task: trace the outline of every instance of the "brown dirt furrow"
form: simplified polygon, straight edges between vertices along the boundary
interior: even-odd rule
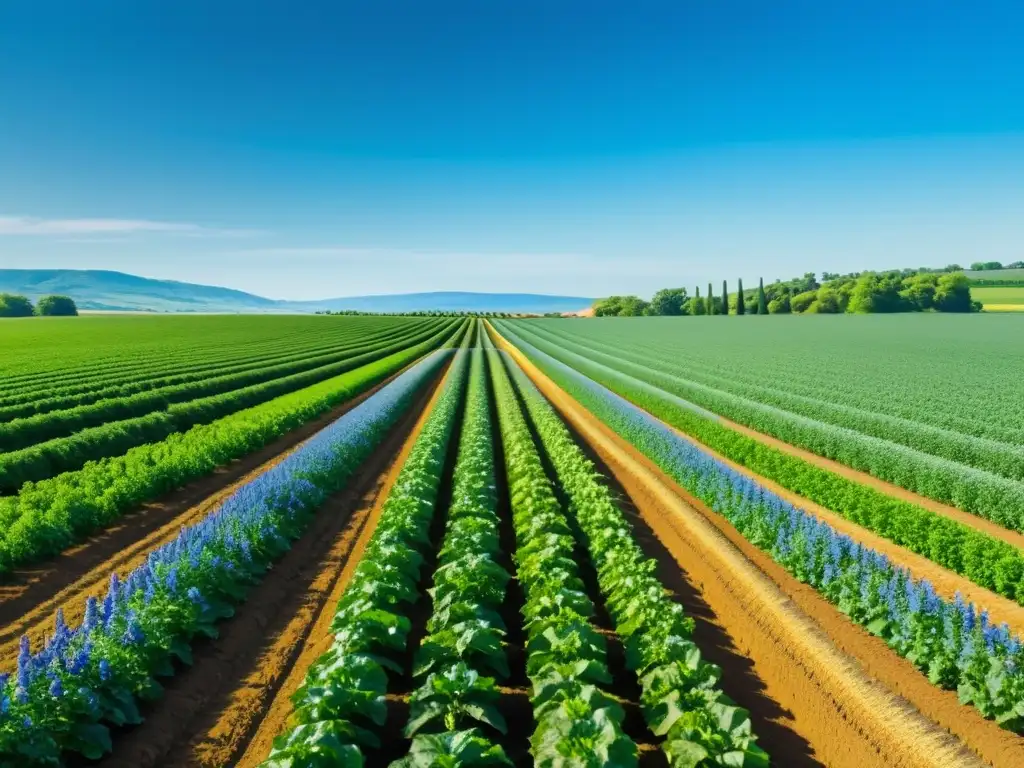
[[[21,635],[28,634],[35,648],[49,630],[57,607],[63,608],[68,622],[74,626],[82,618],[86,598],[91,595],[102,596],[112,572],[123,576],[143,561],[152,550],[176,537],[180,529],[203,518],[240,486],[273,467],[319,431],[365,400],[399,375],[400,371],[375,386],[250,455],[235,461],[159,500],[144,505],[139,511],[126,516],[89,540],[40,565],[19,570],[6,576],[0,586],[0,671],[10,671]]]
[[[330,644],[329,627],[334,605],[375,527],[379,513],[379,500],[385,498],[401,463],[419,431],[445,377],[439,376],[421,395],[363,466],[348,488],[331,497],[319,510],[312,526],[248,596],[233,618],[222,624],[218,640],[201,644],[194,651],[194,664],[167,681],[164,697],[149,708],[144,724],[115,736],[113,753],[96,764],[100,768],[148,768],[176,766],[236,766],[243,750],[266,722],[267,748],[291,712],[288,697],[299,686],[306,668],[320,654],[311,650],[321,640],[320,653]]]
[[[744,540],[729,523],[701,504],[566,394],[510,345],[502,343],[574,428],[606,464],[640,509],[641,516],[693,581],[729,635],[753,663],[753,670],[765,684],[765,694],[789,712],[786,723],[811,745],[817,761],[842,768],[873,766],[959,766],[982,765],[1011,766],[1024,764],[1024,740],[981,718],[974,709],[960,705],[955,694],[935,688],[908,662],[898,657],[879,639],[858,628],[807,585],[800,584],[771,559]]]

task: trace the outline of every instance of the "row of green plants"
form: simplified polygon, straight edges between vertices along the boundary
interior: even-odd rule
[[[610,342],[602,343],[581,339],[570,343],[575,351],[716,411],[750,420],[749,426],[765,429],[773,427],[772,418],[786,420],[801,416],[821,424],[817,428],[828,440],[816,445],[826,451],[846,433],[829,431],[829,425],[905,446],[911,459],[929,461],[923,454],[930,454],[955,463],[949,470],[958,474],[971,467],[994,473],[1013,480],[1024,480],[1024,447],[969,435],[907,419],[840,404],[823,393],[819,398],[800,395],[779,388],[777,380],[771,387],[761,382],[744,381],[735,376],[702,371],[687,361],[685,365],[646,346]],[[530,326],[534,336],[557,344],[560,340],[541,326]]]
[[[305,530],[326,499],[343,487],[451,355],[448,350],[433,353],[320,432],[271,469],[242,485],[205,519],[182,530],[176,539],[158,548],[122,580],[113,574],[105,598],[88,597],[80,626],[70,628],[58,610],[53,634],[40,649],[33,649],[27,636],[22,638],[16,674],[0,678],[0,767],[60,766],[68,754],[96,760],[112,748],[111,728],[141,723],[141,705],[162,695],[160,679],[191,663],[193,639],[217,636],[217,621],[231,616],[248,591]]]
[[[723,456],[881,536],[969,579],[980,586],[1024,604],[1024,553],[1011,545],[962,523],[893,497],[819,467],[733,430],[694,410],[692,405],[645,382],[532,337],[530,344],[586,375],[677,428]],[[527,337],[503,325],[502,330],[519,345]]]
[[[88,428],[73,434],[0,455],[0,491],[13,492],[28,482],[34,482],[79,469],[88,462],[122,454],[134,447],[163,440],[170,435],[183,432],[197,425],[206,424],[229,414],[264,403],[285,394],[309,387],[408,348],[438,346],[453,330],[453,326],[447,326],[438,331],[427,330],[409,338],[391,342],[331,364],[226,392],[170,405],[164,410]]]
[[[218,395],[246,391],[256,394],[265,391],[257,386],[274,381],[287,381],[300,387],[305,379],[314,384],[318,377],[331,378],[372,359],[371,355],[394,351],[402,345],[411,345],[427,339],[436,332],[429,329],[412,329],[404,332],[354,340],[351,344],[334,347],[330,352],[316,356],[305,355],[291,361],[259,366],[253,369],[205,376],[197,381],[176,384],[130,395],[121,395],[91,403],[37,414],[0,423],[0,452],[13,452],[30,446],[117,421],[122,422],[163,410],[171,414],[174,422],[184,418],[188,428],[191,402],[200,403]]]
[[[1006,624],[994,625],[986,611],[957,597],[951,601],[940,596],[926,579],[918,579],[883,555],[774,494],[748,475],[733,469],[623,397],[525,342],[519,348],[557,383],[597,417],[652,460],[687,491],[730,522],[742,536],[776,560],[796,579],[811,586],[855,623],[881,638],[895,653],[911,662],[933,685],[956,692],[961,703],[975,707],[979,714],[1012,731],[1024,734],[1024,645]]]
[[[306,351],[327,351],[333,346],[378,333],[384,329],[433,321],[413,321],[373,319],[351,319],[318,329],[311,318],[304,318],[309,325],[295,327],[288,321],[301,318],[263,318],[277,321],[273,327],[255,322],[255,315],[247,318],[148,318],[120,319],[123,325],[107,325],[114,318],[96,319],[83,326],[43,326],[50,332],[29,335],[24,341],[28,348],[8,347],[15,353],[9,374],[0,383],[0,406],[24,402],[28,399],[70,393],[179,373],[188,370],[221,366],[226,362],[243,363],[254,357],[279,356]],[[217,324],[224,319],[239,321],[245,324],[226,333]],[[28,355],[36,344],[45,344],[51,356]],[[61,329],[76,329],[76,334],[60,334]]]
[[[404,735],[412,740],[408,755],[392,764],[392,768],[431,768],[438,765],[512,765],[501,746],[491,737],[507,734],[507,724],[497,704],[501,695],[495,679],[507,680],[510,673],[503,639],[507,631],[500,613],[510,575],[499,562],[501,553],[487,380],[482,351],[477,347],[472,354],[465,413],[444,537],[437,555],[437,564],[431,591],[432,613],[427,623],[427,633],[417,651],[413,673],[419,684],[410,697],[410,712]]]
[[[671,598],[656,575],[657,563],[645,556],[636,541],[631,527],[594,465],[583,453],[555,411],[513,360],[502,354],[523,400],[539,438],[569,502],[568,509],[597,573],[602,597],[625,648],[627,665],[637,677],[642,691],[641,704],[650,732],[664,739],[662,747],[672,768],[695,768],[702,765],[769,766],[769,756],[756,745],[748,712],[735,704],[719,688],[721,669],[701,658],[700,648],[692,641],[693,622]]]
[[[606,640],[592,622],[595,611],[575,560],[575,538],[545,470],[513,388],[494,348],[488,350],[492,384],[496,399],[516,541],[516,575],[526,597],[522,611],[526,636],[526,671],[531,683],[535,729],[531,738],[531,751],[537,768],[560,768],[564,766],[617,766],[624,768],[637,765],[637,746],[623,730],[625,714],[621,705],[604,689],[613,682],[608,665]]]
[[[57,553],[110,524],[140,505],[208,474],[225,463],[243,457],[375,385],[438,346],[444,340],[438,338],[411,347],[329,380],[169,437],[163,441],[131,448],[124,455],[87,463],[82,469],[24,486],[15,496],[0,498],[0,574]],[[466,332],[461,328],[451,340]]]
[[[75,410],[101,401],[120,400],[126,402],[142,393],[153,393],[158,390],[176,394],[181,386],[253,371],[260,371],[306,361],[317,361],[307,367],[332,362],[327,356],[334,354],[340,359],[355,347],[397,339],[416,331],[412,324],[366,332],[356,330],[344,337],[314,340],[309,344],[292,342],[283,348],[275,350],[264,348],[255,351],[249,346],[223,350],[218,359],[201,362],[183,360],[152,372],[136,366],[101,379],[53,386],[48,382],[33,384],[23,391],[0,397],[0,422],[24,419],[56,411]],[[211,389],[191,395],[206,394],[224,390]],[[437,325],[424,323],[418,329],[424,330]],[[175,400],[190,399],[180,394]],[[295,368],[284,372],[291,373],[302,369]]]
[[[401,675],[404,671],[397,660],[405,652],[411,625],[407,612],[421,598],[419,585],[422,567],[430,544],[430,529],[435,513],[446,456],[465,387],[467,352],[458,351],[439,396],[385,501],[377,526],[336,609],[331,628],[334,637],[331,647],[310,666],[302,685],[291,698],[295,706],[291,725],[276,740],[263,768],[313,768],[317,766],[363,766],[362,750],[380,748],[379,733],[387,719],[388,674]]]

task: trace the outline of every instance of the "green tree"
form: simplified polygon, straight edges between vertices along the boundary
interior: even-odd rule
[[[32,304],[27,297],[19,295],[6,293],[0,293],[0,317],[27,317],[32,316],[34,312]]]
[[[618,316],[623,317],[641,316],[645,314],[649,306],[647,302],[636,296],[623,296],[621,300],[620,308]]]
[[[763,278],[760,278],[759,282],[758,297],[757,314],[762,315],[768,314],[767,300],[766,300],[763,282]]]
[[[701,298],[699,287],[697,287],[696,289],[695,296],[690,300],[691,314],[695,316],[703,314],[703,302]]]
[[[36,313],[42,316],[78,316],[78,311],[76,305],[72,298],[64,295],[48,295],[39,299],[36,306]]]
[[[790,297],[788,293],[782,293],[771,301],[768,305],[768,310],[769,314],[788,314],[791,312]]]
[[[653,315],[664,316],[678,316],[683,314],[683,308],[687,301],[687,292],[685,288],[670,288],[660,290],[653,296],[649,306],[649,313]]]
[[[708,290],[706,302],[706,307],[707,309],[706,314],[711,315],[715,314],[715,300],[712,289],[712,285],[709,281]]]
[[[723,280],[722,287],[722,301],[721,305],[722,309],[722,314],[727,316],[729,313],[729,305],[727,285],[727,281]]]
[[[936,291],[934,295],[934,305],[937,310],[945,312],[971,312],[973,308],[971,297],[969,279],[962,273],[942,274],[938,279]]]
[[[741,316],[745,314],[745,302],[743,290],[742,279],[739,279],[738,284],[736,307],[736,315]]]
[[[814,290],[810,290],[798,294],[790,300],[791,311],[795,313],[801,313],[807,310],[816,300],[818,296],[818,291]]]

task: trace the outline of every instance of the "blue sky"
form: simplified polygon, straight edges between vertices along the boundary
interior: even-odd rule
[[[101,268],[240,288],[281,299],[430,290],[529,291],[594,296],[625,292],[648,295],[660,287],[875,268],[1024,259],[1024,4],[1017,2],[750,0],[631,2],[560,0],[386,0],[330,3],[118,0],[9,0],[0,14],[0,267]]]

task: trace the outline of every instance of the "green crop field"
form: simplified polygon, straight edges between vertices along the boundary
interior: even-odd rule
[[[805,763],[809,747],[820,765],[876,764],[883,743],[885,764],[953,765],[967,746],[997,766],[1004,751],[1024,750],[1024,546],[1024,340],[1018,315],[970,314],[522,319],[359,317],[85,317],[0,323],[0,766],[76,766],[109,758],[120,764],[283,766],[653,766],[762,768]],[[937,686],[959,716],[932,720]],[[890,680],[869,682],[868,665],[888,665]],[[997,752],[976,741],[982,728]]]
[[[976,286],[971,288],[972,298],[982,302],[986,310],[993,311],[1005,311],[1024,310],[1024,286]]]

